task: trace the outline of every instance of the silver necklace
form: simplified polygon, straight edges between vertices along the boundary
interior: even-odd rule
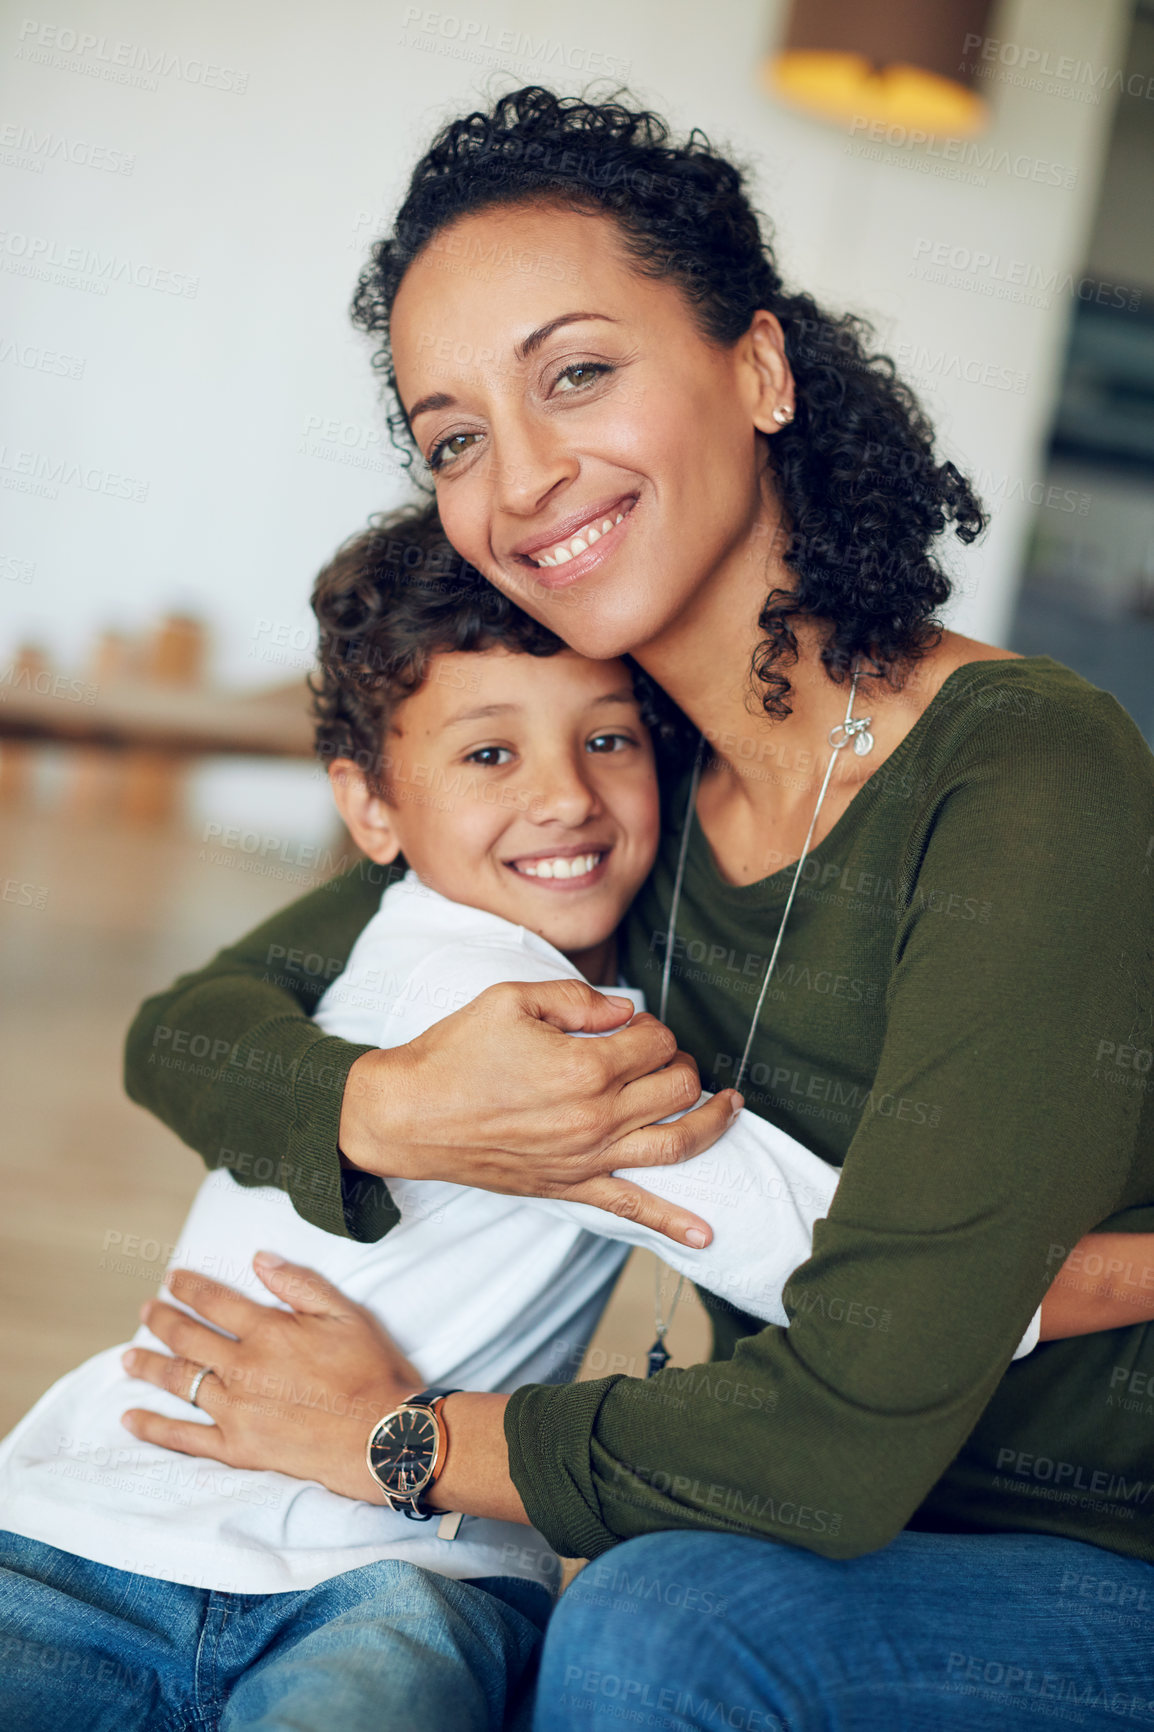
[[[648,1353],[646,1377],[651,1377],[663,1368],[671,1356],[665,1345],[665,1337],[681,1298],[686,1277],[679,1276],[668,1316],[662,1315],[662,1279],[665,1266],[659,1259],[655,1259],[655,1315],[656,1339]]]
[[[871,731],[872,717],[854,718],[853,709],[862,668],[858,662],[853,670],[844,721],[831,728],[827,737],[831,752],[810,824],[794,874],[774,945],[763,975],[738,1071],[731,1087],[740,1090],[767,991],[775,967],[794,900],[839,752],[852,742],[855,755],[866,756],[876,743]],[[691,777],[668,920],[658,1018],[665,1021],[677,919],[690,837],[706,743],[701,735]],[[650,1377],[664,1366],[670,1356],[664,1346],[664,1337],[681,1294],[682,1282],[678,1286],[668,1319],[662,1319],[660,1308],[660,1266],[658,1272],[658,1298],[655,1305],[657,1338],[648,1356]]]

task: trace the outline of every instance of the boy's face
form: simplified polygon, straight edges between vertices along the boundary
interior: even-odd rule
[[[435,655],[420,689],[396,708],[384,742],[384,801],[363,790],[361,822],[356,824],[338,786],[338,799],[356,841],[374,860],[387,861],[402,853],[424,883],[456,902],[489,911],[539,934],[583,966],[581,953],[604,944],[653,864],[659,833],[658,792],[651,744],[623,661],[594,661],[566,649],[548,657],[497,650]]]

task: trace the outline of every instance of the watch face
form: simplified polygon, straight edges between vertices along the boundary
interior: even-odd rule
[[[427,1484],[436,1461],[438,1430],[435,1418],[427,1409],[403,1407],[387,1418],[374,1434],[369,1447],[369,1459],[373,1473],[386,1491],[394,1495],[415,1493]]]

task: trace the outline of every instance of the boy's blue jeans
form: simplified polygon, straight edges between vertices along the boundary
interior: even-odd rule
[[[486,1732],[527,1723],[528,1695],[551,1598],[540,1584],[507,1577],[464,1584],[394,1560],[359,1568],[303,1591],[266,1595],[212,1592],[122,1572],[11,1534],[0,1532],[0,1724],[6,1732],[228,1732],[241,1727],[267,1732]]]
[[[962,1535],[904,1532],[880,1552],[840,1562],[766,1539],[674,1530],[628,1541],[586,1566],[559,1601],[547,1632],[538,1681],[535,1732],[638,1727],[663,1732],[722,1727],[748,1732],[1012,1732],[1045,1724],[1088,1727],[1154,1726],[1154,1566],[1064,1538],[1030,1534]]]

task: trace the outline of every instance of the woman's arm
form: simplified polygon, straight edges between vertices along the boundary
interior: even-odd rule
[[[307,1016],[326,986],[343,971],[354,941],[379,905],[386,876],[383,869],[366,862],[304,898],[141,1007],[128,1038],[125,1078],[130,1097],[152,1110],[214,1166],[228,1166],[241,1182],[280,1185],[304,1219],[338,1235],[375,1241],[399,1218],[382,1177],[438,1179],[521,1195],[582,1194],[597,1207],[627,1213],[668,1237],[684,1234],[686,1213],[611,1175],[614,1169],[679,1162],[710,1146],[729,1122],[735,1097],[727,1090],[672,1125],[658,1122],[695,1105],[700,1091],[696,1065],[652,1016],[631,1017],[633,1007],[573,980],[496,986],[406,1044],[380,1050],[328,1035]],[[571,1041],[567,1032],[612,1032],[604,1041]]]
[[[210,1364],[217,1378],[201,1385],[200,1403],[215,1424],[174,1420],[141,1408],[124,1415],[127,1428],[141,1440],[244,1468],[270,1469],[324,1484],[343,1496],[380,1502],[380,1491],[365,1469],[365,1448],[370,1431],[384,1414],[416,1391],[423,1380],[372,1316],[316,1272],[261,1251],[253,1265],[267,1288],[290,1309],[273,1311],[210,1279],[189,1271],[175,1271],[167,1280],[173,1296],[218,1327],[213,1329],[158,1299],[144,1304],[142,1318],[173,1355],[132,1347],[124,1357],[130,1374],[184,1397],[198,1368]],[[505,1426],[508,1395],[463,1391],[448,1398],[442,1410],[450,1445],[443,1473],[428,1499],[438,1509],[524,1522],[529,1519],[510,1472]],[[1150,1287],[1139,1293],[1143,1275],[1154,1269],[1154,1234],[1088,1234],[1063,1265],[1063,1272],[1110,1263],[1111,1275],[1098,1298],[1113,1306],[1098,1325],[1104,1329],[1146,1320],[1150,1312]],[[1062,1281],[1061,1273],[1043,1304],[1043,1337],[1085,1333],[1086,1312],[1075,1304],[1065,1322],[1048,1300]],[[307,1424],[298,1409],[301,1399],[308,1400]]]
[[[334,1234],[375,1241],[399,1219],[384,1183],[367,1174],[342,1178],[339,1141],[344,1090],[350,1068],[373,1049],[326,1035],[309,1017],[323,991],[345,967],[355,939],[379,906],[389,869],[365,861],[305,896],[142,1005],[127,1036],[124,1078],[129,1097],[153,1113],[200,1154],[209,1168],[228,1167],[240,1184],[276,1184],[288,1192],[301,1217]]]
[[[516,1391],[505,1410],[511,1470],[532,1521],[562,1554],[594,1555],[619,1539],[675,1526],[753,1531],[832,1556],[855,1556],[889,1543],[928,1498],[1033,1521],[1027,1495],[999,1478],[998,1449],[1094,1465],[1133,1478],[1141,1469],[1135,1437],[1088,1387],[1079,1391],[1071,1352],[1037,1354],[1002,1382],[1015,1342],[1057,1272],[1050,1248],[1071,1245],[1126,1204],[1151,1201],[1153,1181],[1145,1093],[1095,1069],[1097,1053],[1148,1025],[1152,920],[1143,856],[1154,825],[1154,779],[1147,749],[1111,700],[1097,694],[1069,704],[1042,702],[996,750],[984,714],[958,717],[962,729],[895,877],[904,871],[881,1059],[827,1218],[815,1226],[813,1255],[790,1281],[790,1327],[747,1334],[727,1363],[665,1371],[647,1383],[624,1379]],[[991,909],[988,923],[949,918],[971,896]],[[933,1113],[901,1116],[891,1108],[904,1099],[933,1103]],[[953,1472],[980,1420],[982,1447]]]
[[[1041,1340],[1071,1337],[1148,1322],[1154,1317],[1154,1233],[1092,1233],[1085,1236],[1064,1261],[1042,1304]]]

